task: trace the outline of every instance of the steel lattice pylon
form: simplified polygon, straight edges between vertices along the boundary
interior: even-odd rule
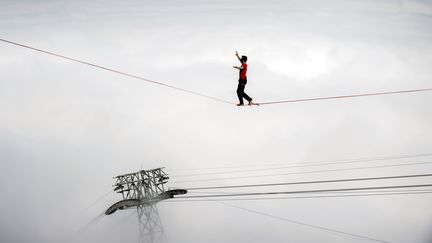
[[[140,243],[163,243],[167,242],[166,235],[162,226],[156,204],[144,206],[141,205],[137,207],[140,238]]]
[[[166,190],[165,184],[166,184],[169,178],[162,168],[158,168],[150,170],[142,170],[138,172],[118,176],[114,177],[115,181],[114,190],[118,193],[122,194],[122,200],[114,204],[106,210],[105,214],[109,215],[115,212],[115,211],[133,207],[137,208],[139,228],[140,238],[140,243],[165,243],[167,240],[159,215],[156,203],[162,200],[172,198],[176,195],[188,193],[187,191],[182,189]]]
[[[138,219],[140,238],[140,243],[162,243],[166,242],[166,235],[163,229],[156,204],[152,203],[154,204],[142,205],[137,206]],[[138,191],[138,199],[151,200],[157,196],[165,191],[164,185],[168,179],[167,175],[162,171],[162,168],[157,168],[157,169],[146,171],[143,170],[139,172],[141,179],[142,184],[138,187],[143,190]]]

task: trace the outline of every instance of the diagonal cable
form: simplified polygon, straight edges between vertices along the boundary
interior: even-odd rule
[[[327,100],[338,99],[342,99],[353,98],[371,96],[392,95],[396,94],[409,93],[419,92],[432,91],[432,88],[424,88],[420,89],[401,90],[395,91],[380,92],[372,93],[354,94],[348,95],[334,96],[320,97],[297,99],[278,101],[262,102],[258,104],[261,105],[269,105],[273,104],[290,103],[306,102],[311,101]]]
[[[29,49],[46,54],[60,58],[79,63],[100,69],[107,71],[137,79],[157,85],[158,85],[173,89],[194,95],[224,103],[231,104],[235,104],[231,102],[220,98],[211,96],[191,90],[186,89],[178,87],[157,81],[149,79],[117,70],[92,63],[74,58],[69,57],[49,51],[44,50],[26,45],[19,43],[0,38],[0,41],[24,48]]]
[[[282,217],[251,209],[234,205],[226,202],[219,201],[215,201],[215,202],[226,205],[227,206],[235,208],[255,214],[256,214],[287,222],[294,224],[305,226],[307,227],[338,234],[355,238],[361,239],[378,242],[389,243],[386,241],[374,238],[367,236],[360,235],[333,229],[331,228],[319,226],[290,219]],[[214,201],[210,199],[209,199],[207,200]]]

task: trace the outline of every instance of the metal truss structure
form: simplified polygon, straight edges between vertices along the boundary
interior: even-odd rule
[[[114,177],[115,181],[113,186],[115,191],[122,195],[122,200],[114,204],[106,210],[105,214],[108,215],[114,213],[115,211],[133,207],[137,208],[140,238],[140,243],[163,243],[167,241],[162,225],[157,208],[156,203],[162,200],[172,198],[176,195],[181,194],[185,194],[187,190],[175,190],[167,191],[165,185],[169,178],[162,168],[158,168],[150,170],[142,170],[138,172],[118,176]]]

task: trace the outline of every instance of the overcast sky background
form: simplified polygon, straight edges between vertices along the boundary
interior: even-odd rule
[[[241,108],[194,96],[10,45],[2,42],[0,46],[0,183],[0,241],[9,243],[90,242],[138,242],[137,215],[129,216],[132,211],[118,212],[77,233],[86,224],[120,198],[113,193],[87,210],[88,206],[110,190],[115,175],[163,166],[172,175],[170,186],[198,186],[327,179],[423,173],[432,173],[432,165],[403,166],[375,169],[229,180],[181,183],[184,178],[174,176],[191,173],[182,169],[279,164],[313,161],[431,153],[432,133],[431,93],[421,93]],[[0,38],[12,40],[235,102],[238,72],[231,67],[236,64],[235,50],[249,57],[247,92],[256,102],[432,87],[432,1],[374,0],[346,0],[186,1],[16,1],[0,0]],[[415,195],[231,202],[239,206],[294,220],[394,242],[432,243],[432,196]],[[159,211],[169,239],[173,242],[251,242],[365,242],[254,214],[214,202],[159,203]],[[314,167],[236,175],[265,174],[431,161],[432,156],[393,161],[378,161],[355,165]],[[389,182],[340,184],[341,187],[428,183],[432,180],[407,179]],[[291,190],[325,188],[316,186],[272,188],[272,190]],[[210,179],[214,175],[186,179]]]

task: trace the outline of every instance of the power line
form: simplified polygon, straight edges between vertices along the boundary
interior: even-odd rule
[[[391,192],[379,193],[371,193],[365,192],[357,193],[329,195],[309,196],[282,197],[269,197],[247,198],[232,198],[218,199],[214,199],[214,201],[250,201],[271,200],[280,200],[299,199],[303,199],[326,198],[334,198],[357,197],[379,196],[394,195],[411,195],[428,194],[432,194],[432,190],[415,191],[411,192],[406,192],[402,191]],[[204,199],[184,199],[182,200],[178,199],[173,200],[169,200],[166,202],[196,202],[209,201]]]
[[[383,156],[365,157],[345,159],[318,160],[312,161],[299,162],[289,163],[290,164],[297,164],[301,165],[306,164],[312,164],[332,162],[341,162],[360,161],[388,160],[408,158],[423,157],[432,156],[432,153],[419,153],[417,154],[405,154],[399,155]],[[265,165],[249,165],[232,166],[212,167],[190,168],[180,168],[170,170],[172,171],[183,171],[210,170],[232,169],[251,168],[258,167],[256,168],[265,167],[271,167],[285,165],[288,163],[284,163],[270,164],[266,163]]]
[[[235,194],[239,192],[237,191],[210,191],[210,192],[205,190],[203,191],[197,191],[193,190],[187,192],[188,195],[193,194],[191,195],[198,194],[210,194],[208,193],[215,194]],[[399,192],[417,192],[422,191],[420,192],[428,191],[432,192],[432,189],[421,189],[423,190],[415,189],[400,189],[398,190],[378,190],[382,193],[386,192],[390,193]],[[369,192],[367,191],[355,191],[351,192],[348,193],[352,194],[361,194]],[[347,192],[333,192],[333,194],[340,194],[345,193]]]
[[[136,212],[132,212],[130,213],[121,220],[118,222],[112,225],[111,228],[117,228],[122,225],[136,214]],[[127,210],[131,209],[135,209],[133,208],[127,208]]]
[[[368,187],[363,187],[345,188],[325,189],[311,190],[289,191],[284,191],[262,192],[251,192],[245,193],[229,194],[203,195],[199,195],[176,197],[179,198],[198,198],[221,197],[233,197],[252,196],[275,195],[299,194],[318,193],[341,192],[359,191],[370,190],[394,189],[409,188],[413,188],[432,187],[432,184],[414,184],[412,185],[402,185],[390,186]]]
[[[154,84],[166,87],[187,93],[198,96],[206,98],[225,103],[230,104],[235,104],[231,102],[223,99],[222,99],[204,94],[194,91],[178,87],[160,82],[135,75],[131,74],[121,71],[99,65],[85,61],[74,58],[68,57],[63,55],[33,47],[19,43],[3,39],[0,39],[0,41],[11,44],[17,46],[29,49],[46,54],[64,59],[75,62],[93,67],[107,71],[137,79]]]
[[[215,194],[235,194],[239,192],[240,191],[207,191],[205,190],[201,191],[197,191],[193,190],[192,191],[188,191],[188,195],[193,194],[191,195],[198,194],[210,194],[208,193]],[[420,192],[428,191],[432,192],[432,189],[397,189],[395,190],[379,190],[380,193],[386,193],[384,192],[392,193],[397,192],[395,193],[402,192],[417,192],[422,191]],[[345,193],[354,194],[360,194],[369,192],[366,189],[365,191],[361,191],[343,192],[331,192],[334,194],[347,194]],[[321,193],[317,193],[315,194],[319,194]]]
[[[222,171],[202,173],[189,174],[179,175],[171,175],[171,177],[183,177],[202,176],[206,175],[229,174],[246,172],[261,171],[276,170],[290,168],[311,167],[327,165],[342,164],[348,164],[364,162],[379,161],[394,160],[408,158],[423,157],[428,156],[432,156],[432,153],[427,154],[406,155],[398,156],[379,157],[373,158],[354,159],[348,160],[329,160],[325,161],[305,162],[292,163],[291,165],[286,166],[282,166],[267,168],[262,168],[242,170],[228,171]]]
[[[419,92],[432,91],[432,88],[425,88],[423,89],[402,90],[396,91],[381,92],[373,93],[354,94],[348,95],[335,96],[321,97],[311,98],[297,99],[278,101],[265,102],[261,102],[258,104],[263,105],[277,104],[286,103],[294,103],[312,101],[324,100],[337,99],[355,98],[358,97],[373,96],[390,95],[395,94],[410,93]]]
[[[97,199],[87,207],[83,210],[82,211],[81,213],[83,213],[96,204],[105,198],[113,192],[111,189],[110,191],[109,191]]]
[[[230,177],[218,178],[214,178],[195,180],[178,181],[174,183],[185,183],[189,182],[206,181],[230,180],[260,177],[281,176],[297,174],[321,173],[326,172],[348,171],[355,170],[371,169],[380,168],[394,167],[407,166],[414,165],[431,164],[432,162],[418,162],[414,163],[407,163],[388,165],[373,166],[363,167],[346,168],[338,169],[318,170],[312,171],[298,172],[282,173],[274,174],[254,175],[242,176]]]
[[[77,233],[81,233],[84,232],[97,223],[106,215],[103,212],[101,213],[96,216],[83,226],[77,230]]]
[[[250,209],[243,207],[237,206],[229,203],[218,201],[214,201],[221,204],[222,204],[245,211],[255,214],[272,218],[287,222],[294,224],[300,225],[328,232],[335,233],[341,235],[357,238],[373,241],[378,242],[382,242],[387,243],[389,242],[385,241],[377,239],[367,236],[360,235],[347,232],[333,229],[331,228],[314,225],[282,217],[273,215],[266,213]],[[213,200],[209,199],[207,199],[211,201]]]
[[[342,179],[332,180],[328,180],[306,181],[291,182],[279,183],[256,184],[236,185],[222,186],[206,187],[200,187],[184,188],[190,190],[207,190],[216,189],[239,188],[261,187],[276,186],[294,185],[313,184],[332,183],[347,182],[360,181],[383,180],[396,179],[409,178],[428,177],[432,176],[432,174],[416,174],[414,175],[403,175],[393,176],[377,177],[355,178]]]

